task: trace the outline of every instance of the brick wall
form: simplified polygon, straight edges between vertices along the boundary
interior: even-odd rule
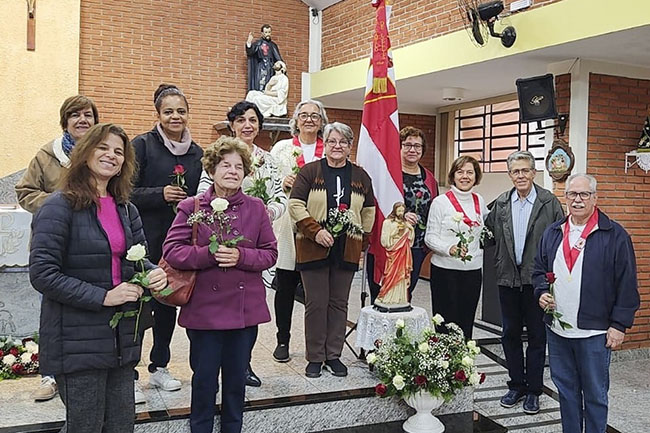
[[[631,235],[634,245],[637,260],[639,287],[641,295],[641,307],[636,316],[635,325],[628,333],[623,348],[650,347],[650,234],[647,221],[650,214],[650,173],[646,174],[638,168],[629,169],[627,175],[624,170],[624,154],[635,149],[650,105],[650,80],[641,80],[595,74],[590,75],[589,119],[587,172],[597,177],[599,196],[598,205],[609,215],[619,222]]]
[[[435,116],[431,116],[408,114],[399,114],[399,120],[400,128],[407,126],[413,126],[419,128],[425,133],[426,139],[426,151],[421,160],[422,165],[436,174],[436,180],[440,177],[434,172],[435,144]],[[327,108],[327,114],[330,122],[336,121],[348,124],[352,129],[355,135],[355,143],[358,141],[362,112],[358,110],[351,110],[333,109]],[[351,159],[355,159],[356,153],[356,144],[351,156]]]
[[[262,24],[267,23],[273,25],[273,38],[287,64],[290,89],[288,106],[293,108],[300,99],[301,72],[308,70],[308,7],[299,0],[276,0],[271,4],[263,2],[193,2],[181,0],[135,0],[127,2],[110,2],[99,0],[85,0],[81,2],[80,92],[93,98],[98,105],[101,120],[115,122],[124,126],[131,137],[150,129],[155,121],[152,98],[153,92],[161,82],[174,83],[184,90],[190,102],[190,127],[194,140],[205,147],[219,136],[212,126],[215,122],[225,119],[225,113],[232,104],[244,98],[246,93],[247,69],[245,43],[249,30],[258,38]]]
[[[323,69],[342,64],[369,56],[374,29],[375,11],[368,0],[345,0],[326,9],[323,13],[322,65]],[[392,47],[397,48],[463,29],[463,22],[458,7],[458,0],[393,0],[390,35]],[[562,0],[535,0],[532,9]],[[513,0],[505,0],[506,11]],[[501,24],[497,24],[496,29],[501,30]]]

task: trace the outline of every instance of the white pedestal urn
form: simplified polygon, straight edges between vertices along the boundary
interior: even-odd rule
[[[432,411],[443,404],[444,399],[440,397],[436,397],[426,391],[419,391],[415,393],[404,398],[407,404],[416,410],[416,413],[405,421],[403,425],[403,430],[408,433],[441,433],[445,431],[445,427],[438,418],[432,415]]]

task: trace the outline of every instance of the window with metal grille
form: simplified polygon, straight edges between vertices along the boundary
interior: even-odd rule
[[[507,172],[506,162],[508,155],[517,150],[528,150],[533,154],[536,160],[536,168],[542,171],[544,167],[544,130],[537,131],[537,123],[519,123],[519,101],[515,100],[462,109],[454,111],[455,119],[454,141],[456,156],[469,155],[477,159],[481,164],[484,172]]]

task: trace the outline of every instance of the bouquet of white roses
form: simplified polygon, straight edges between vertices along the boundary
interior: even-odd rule
[[[455,393],[464,387],[477,385],[485,381],[485,374],[478,372],[474,362],[480,350],[472,339],[466,343],[462,330],[454,323],[445,324],[449,333],[438,333],[435,326],[440,326],[445,320],[437,313],[432,319],[433,327],[427,328],[417,337],[410,335],[404,328],[404,320],[398,319],[395,336],[388,340],[375,342],[376,351],[367,356],[368,363],[373,366],[381,381],[375,388],[376,394],[382,397],[394,395],[404,397],[422,391],[426,391],[437,397],[442,397],[448,402]]]

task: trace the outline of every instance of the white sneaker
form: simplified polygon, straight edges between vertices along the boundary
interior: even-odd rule
[[[42,378],[39,387],[31,394],[32,398],[36,401],[46,401],[51,399],[56,396],[58,391],[56,382],[52,376],[46,376]]]
[[[135,404],[141,404],[146,402],[146,398],[137,380],[135,380],[134,383],[134,390]]]
[[[166,368],[157,367],[157,371],[150,375],[149,382],[152,386],[161,388],[165,391],[175,391],[180,389],[182,385],[181,382],[173,377]]]

